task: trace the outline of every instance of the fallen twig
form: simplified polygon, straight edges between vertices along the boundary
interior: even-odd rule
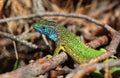
[[[18,38],[22,40],[26,40],[29,39],[34,36],[35,38],[40,37],[40,34],[37,32],[33,32],[35,33],[29,33],[21,35],[18,35],[14,38]],[[10,39],[1,39],[0,42],[0,46],[4,46],[8,45],[12,43],[12,40]],[[6,32],[2,32],[1,34],[2,35],[9,38],[7,35],[2,34],[3,33],[4,33]],[[7,33],[5,34],[7,34],[10,35]],[[12,34],[12,36],[13,36],[13,35]],[[14,36],[15,36],[15,35],[14,34]],[[18,40],[18,42],[19,42],[19,41]],[[21,42],[21,41],[20,40],[20,42]],[[23,44],[24,44],[24,43],[23,42]],[[32,48],[32,47],[31,46],[31,48]]]
[[[86,45],[92,48],[96,48],[102,45],[107,43],[108,41],[108,37],[106,36],[103,36],[99,37],[96,39],[92,41],[91,41],[88,43]]]
[[[4,36],[11,39],[16,41],[27,46],[31,48],[41,50],[39,51],[47,52],[51,54],[52,54],[52,51],[51,51],[47,49],[42,48],[32,43],[22,39],[20,37],[7,33],[0,31],[0,35]]]
[[[99,63],[91,65],[87,67],[82,68],[80,67],[76,68],[76,70],[75,70],[66,76],[66,78],[81,78],[86,74],[92,72],[94,72],[96,70],[100,70],[105,68],[106,66],[106,62],[102,62],[104,63]],[[112,60],[114,61],[107,62],[110,68],[111,67],[116,66],[120,66],[120,60]]]
[[[65,61],[66,59],[67,61],[67,57],[68,58],[66,53],[63,52],[61,53],[60,54],[56,56],[51,59],[44,58],[42,58],[47,60],[44,62],[39,61],[42,59],[39,59],[36,61],[24,67],[20,68],[19,68],[16,70],[8,73],[2,74],[1,73],[0,78],[6,78],[7,77],[12,78],[16,77],[17,78],[32,78],[44,73],[49,70],[54,68]]]
[[[40,12],[42,13],[33,14],[26,16],[21,16],[8,18],[2,19],[1,18],[0,23],[11,21],[22,19],[26,19],[38,16],[44,17],[42,16],[61,16],[68,17],[79,18],[87,20],[94,23],[107,29],[108,31],[112,32],[116,32],[116,30],[115,30],[108,25],[94,19],[88,16],[80,14],[68,13],[52,12]]]

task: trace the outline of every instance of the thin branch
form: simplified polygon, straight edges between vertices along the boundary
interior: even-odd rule
[[[117,31],[115,30],[111,27],[110,26],[99,21],[97,21],[97,20],[85,15],[80,14],[68,13],[52,12],[40,12],[42,13],[33,14],[26,16],[22,16],[14,17],[3,19],[0,20],[0,23],[11,21],[22,19],[26,19],[31,18],[38,16],[42,16],[40,17],[47,16],[62,16],[66,17],[79,18],[84,19],[96,24],[105,28],[109,31],[110,31],[111,35],[112,34]]]
[[[0,31],[0,35],[2,35],[9,38],[19,42],[26,45],[27,46],[31,47],[32,48],[37,49],[39,47],[36,45],[31,43],[26,41],[27,40],[23,40],[18,37],[11,34]]]
[[[104,36],[99,37],[96,39],[92,41],[91,41],[88,43],[86,45],[92,48],[96,48],[107,43],[108,43],[108,37],[104,35]]]
[[[52,54],[52,51],[49,49],[45,49],[38,46],[32,43],[22,39],[20,37],[7,33],[0,31],[0,35],[4,36],[11,39],[21,43],[22,44],[23,44],[31,48],[41,50],[39,51],[45,52],[51,54]]]
[[[12,78],[16,77],[17,78],[32,78],[44,73],[49,70],[53,69],[54,68],[65,61],[66,59],[67,61],[67,57],[68,58],[66,53],[63,52],[58,55],[52,58],[52,59],[43,58],[41,58],[45,60],[46,59],[46,61],[44,62],[40,62],[41,59],[39,59],[36,61],[28,65],[21,68],[18,68],[17,70],[3,74],[0,75],[0,78],[6,78],[7,77]]]
[[[107,50],[111,52],[118,53],[116,51],[118,47],[118,46],[120,43],[120,33],[118,32],[117,32],[113,34],[112,41],[111,41],[109,46],[108,46]]]
[[[1,19],[0,22],[1,23],[12,21],[23,19],[33,18],[34,17],[39,16],[36,14],[30,14],[32,15],[24,16],[20,16],[7,18]]]
[[[27,40],[34,36],[34,38],[36,38],[40,37],[40,33],[38,32],[30,32],[32,33],[27,33],[15,36],[18,38],[22,39],[23,40]],[[12,44],[12,40],[7,38],[4,38],[0,40],[0,46],[5,46],[11,44]],[[5,32],[4,31],[4,33],[5,33]],[[6,34],[7,34],[7,33],[6,32]],[[1,33],[1,35],[2,35],[2,34]],[[4,35],[3,34],[3,36],[4,36]]]
[[[80,67],[76,68],[76,70],[75,70],[69,74],[66,78],[82,78],[86,73],[88,73],[92,72],[96,70],[100,70],[105,68],[106,66],[106,62],[102,62],[104,63],[99,63],[91,65],[87,67],[82,68]],[[107,62],[107,63],[109,66],[110,67],[116,66],[120,66],[120,60],[115,60],[111,61]],[[75,77],[73,77],[73,76],[74,76]]]

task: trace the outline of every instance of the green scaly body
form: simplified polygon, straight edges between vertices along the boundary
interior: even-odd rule
[[[59,36],[59,40],[57,42],[57,46],[62,46],[64,48],[65,52],[67,52],[69,56],[71,56],[73,59],[74,60],[78,63],[82,63],[87,61],[91,59],[99,56],[103,54],[104,52],[105,54],[105,51],[92,49],[87,46],[83,43],[75,36],[67,30],[62,26],[58,25],[60,26],[56,26],[57,31]]]
[[[48,26],[53,25],[52,28],[53,28],[57,31],[58,39],[56,42],[57,46],[57,47],[54,53],[55,55],[59,53],[60,50],[64,50],[72,59],[78,63],[83,63],[89,61],[89,60],[97,57],[105,53],[105,50],[97,50],[90,48],[80,41],[75,35],[70,32],[65,28],[59,24],[55,23],[57,24],[52,24],[52,21],[51,24],[46,22],[45,24]]]

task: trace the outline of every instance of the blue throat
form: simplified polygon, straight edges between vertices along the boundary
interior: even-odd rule
[[[48,36],[50,39],[56,42],[58,39],[58,38],[57,34],[52,34]]]
[[[44,30],[42,27],[43,26],[34,26],[34,30],[35,29],[41,33],[47,36],[49,36],[47,37],[56,42],[57,40],[58,42],[58,38],[57,31],[54,30],[54,29],[50,27],[46,27]]]

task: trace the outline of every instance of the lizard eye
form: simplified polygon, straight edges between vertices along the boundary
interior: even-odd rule
[[[45,27],[42,27],[42,29],[45,29]]]

